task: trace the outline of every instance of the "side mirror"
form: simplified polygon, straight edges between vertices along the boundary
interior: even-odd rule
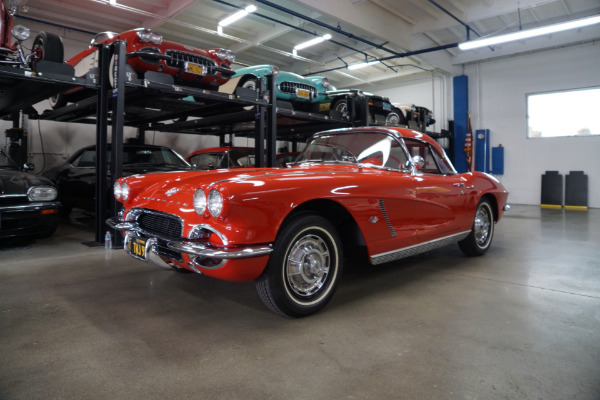
[[[33,171],[35,168],[34,164],[32,163],[25,163],[22,168],[23,171]]]
[[[415,155],[417,156],[413,156],[410,161],[411,165],[416,169],[414,170],[419,170],[423,168],[425,164],[425,161],[423,157],[419,155]]]

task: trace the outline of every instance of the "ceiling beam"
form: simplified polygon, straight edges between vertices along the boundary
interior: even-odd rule
[[[159,26],[165,22],[165,19],[169,19],[177,15],[183,10],[191,5],[195,3],[195,0],[177,0],[168,2],[168,7],[155,13],[163,18],[149,18],[144,20],[142,27],[147,28],[154,28]]]
[[[297,3],[301,3],[307,7],[318,10],[321,14],[327,14],[331,18],[338,21],[344,31],[350,30],[343,27],[344,23],[358,28],[386,41],[393,43],[404,49],[409,49],[410,45],[411,27],[409,23],[400,20],[395,16],[383,9],[377,5],[370,2],[363,2],[352,5],[345,0],[297,0]],[[335,37],[335,31],[330,33]]]

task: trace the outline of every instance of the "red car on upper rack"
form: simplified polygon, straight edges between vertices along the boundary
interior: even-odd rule
[[[149,29],[139,28],[118,34],[113,32],[103,32],[98,34],[93,38],[89,47],[65,62],[75,68],[75,76],[88,78],[93,81],[98,76],[98,53],[97,44],[109,44],[118,40],[126,42],[126,52],[128,68],[128,73],[136,73],[138,78],[143,78],[147,72],[157,72],[172,75],[175,84],[210,90],[215,90],[221,85],[227,82],[235,72],[231,68],[231,64],[235,59],[234,53],[230,50],[218,48],[212,49],[203,49],[166,40],[159,33],[153,32]],[[86,95],[84,88],[76,87],[54,96],[50,100],[51,107],[56,109],[63,106],[68,102],[77,101]]]

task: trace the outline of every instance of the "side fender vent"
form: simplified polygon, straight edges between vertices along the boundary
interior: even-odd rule
[[[382,214],[390,231],[392,237],[397,237],[397,235],[393,228],[388,216],[387,211],[386,211],[383,199],[379,199],[379,207]]]

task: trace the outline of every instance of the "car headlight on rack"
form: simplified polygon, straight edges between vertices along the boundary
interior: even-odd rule
[[[18,40],[19,41],[23,41],[29,38],[30,36],[30,29],[27,28],[21,25],[17,25],[12,28],[11,32],[14,38]]]
[[[212,189],[209,193],[207,201],[207,205],[210,215],[216,218],[220,216],[223,210],[223,198],[220,192],[216,189]]]
[[[138,30],[137,34],[139,38],[142,42],[148,43],[152,43],[157,45],[161,44],[163,39],[161,35],[157,33],[153,32],[149,29]]]
[[[27,195],[30,201],[51,201],[57,199],[57,191],[55,187],[49,186],[34,186],[28,189]]]
[[[216,51],[216,53],[217,57],[221,60],[227,61],[231,63],[231,62],[235,61],[235,55],[233,51],[221,48]]]

